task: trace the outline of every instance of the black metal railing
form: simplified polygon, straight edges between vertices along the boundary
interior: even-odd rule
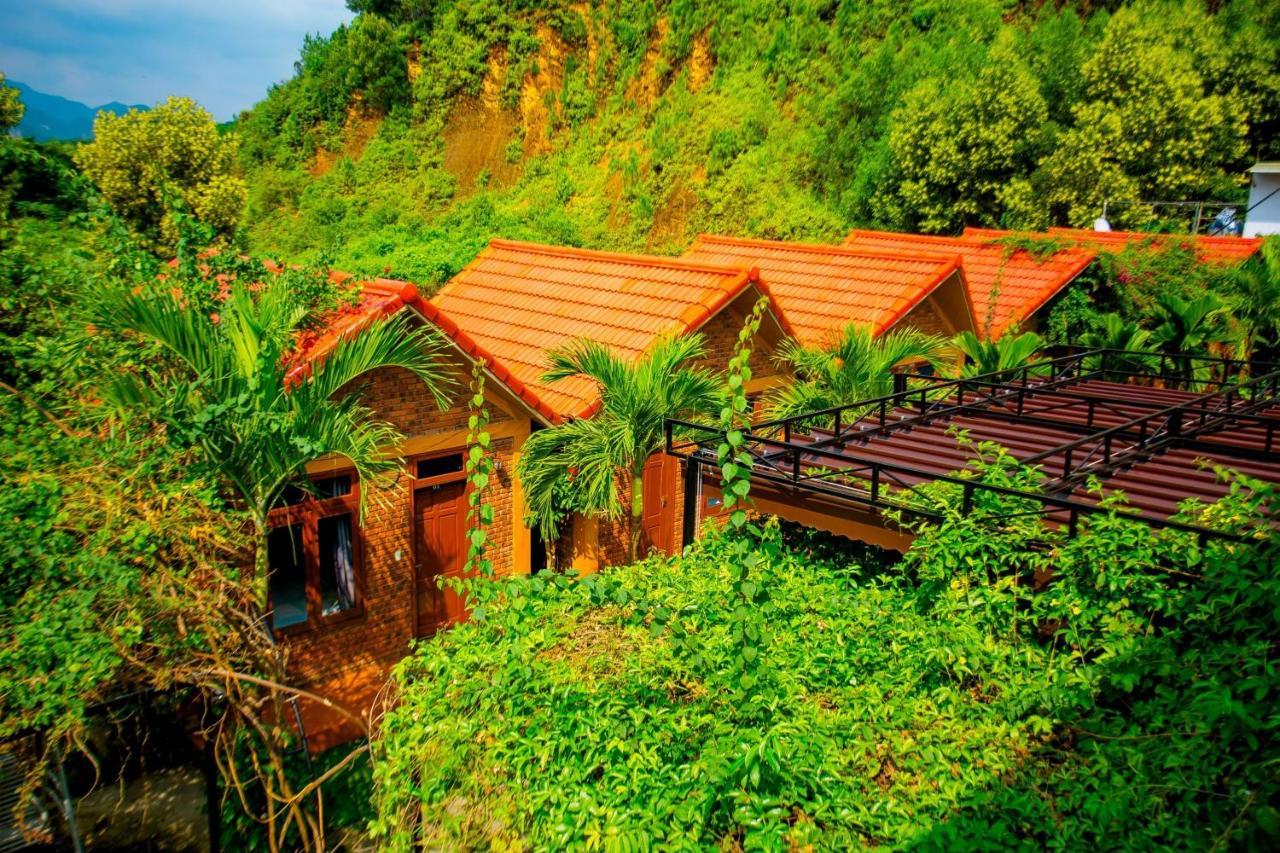
[[[1097,379],[1100,354],[1135,355],[1115,350],[1082,350],[1053,355],[1039,362],[970,378],[944,378],[911,374],[898,374],[891,394],[836,407],[753,423],[743,430],[754,479],[879,510],[892,510],[920,517],[936,516],[920,486],[933,483],[952,484],[961,490],[961,511],[972,511],[975,493],[982,491],[1030,502],[1043,516],[1075,533],[1080,518],[1100,514],[1115,515],[1158,527],[1241,542],[1249,537],[1159,516],[1149,511],[1098,507],[1096,503],[1071,496],[1089,474],[1103,475],[1175,445],[1275,459],[1280,417],[1260,410],[1276,405],[1280,392],[1280,367],[1245,380],[1228,378],[1230,371],[1260,368],[1235,359],[1203,358],[1221,367],[1216,389],[1180,399],[1120,399],[1091,392],[1084,381]],[[1057,476],[1034,491],[988,483],[978,478],[862,455],[848,446],[958,415],[976,413],[1000,420],[1050,428],[1077,437],[1018,460],[1023,464],[1057,468]],[[672,419],[666,425],[667,453],[685,457],[694,468],[714,466],[725,432],[716,426]],[[1248,443],[1210,442],[1204,437],[1229,428],[1252,430]],[[1132,379],[1165,385],[1157,371],[1133,372]],[[1028,514],[1024,509],[1005,517]]]
[[[1203,540],[1214,538],[1245,543],[1250,537],[1130,510],[1109,508],[1057,494],[1017,489],[971,478],[805,445],[797,445],[762,436],[748,436],[746,450],[752,461],[751,478],[879,510],[893,510],[909,516],[938,520],[942,515],[928,506],[930,497],[918,490],[922,483],[952,484],[961,490],[961,511],[968,515],[974,508],[974,497],[979,491],[1028,502],[1049,520],[1064,525],[1073,536],[1082,517],[1114,515],[1159,528],[1193,533]],[[700,466],[717,467],[716,449],[724,439],[723,429],[672,418],[669,427],[690,437],[684,441],[669,440],[667,452]],[[993,520],[1029,514],[1025,510],[1005,515],[992,515]],[[916,495],[922,502],[899,499],[904,491]],[[844,482],[832,482],[838,476]]]

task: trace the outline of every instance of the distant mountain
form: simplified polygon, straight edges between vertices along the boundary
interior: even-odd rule
[[[59,96],[39,92],[16,80],[8,80],[7,84],[18,89],[26,109],[24,117],[16,129],[20,136],[37,140],[86,140],[93,137],[93,120],[99,112],[105,111],[120,115],[134,108],[144,110],[149,108],[142,104],[128,105],[118,102],[112,102],[95,107]]]

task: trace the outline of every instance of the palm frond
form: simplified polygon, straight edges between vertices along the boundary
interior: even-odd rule
[[[619,435],[615,425],[597,418],[573,421],[534,433],[526,440],[516,472],[524,488],[530,519],[541,528],[545,537],[554,538],[558,535],[559,508],[555,504],[555,486],[570,480],[575,493],[575,505],[584,511],[616,517],[623,511],[616,473],[620,457],[624,456],[625,437]]]
[[[154,288],[146,291],[118,289],[106,293],[94,313],[94,324],[103,332],[127,332],[159,344],[181,360],[193,373],[207,377],[224,373],[229,367],[216,327],[210,318],[192,310],[177,294],[165,289]]]
[[[941,363],[947,344],[944,339],[912,329],[896,329],[877,337],[871,328],[861,324],[849,324],[823,348],[805,347],[792,340],[785,341],[780,351],[796,377],[796,382],[773,391],[766,400],[766,407],[772,417],[787,417],[802,413],[851,404],[890,393],[893,386],[893,370],[906,364],[924,362],[937,366]]]
[[[617,388],[628,373],[628,366],[611,350],[598,342],[589,340],[576,340],[560,348],[555,349],[548,353],[549,368],[542,376],[544,382],[553,382],[577,375],[584,376],[594,381],[603,389]]]
[[[1036,360],[1045,342],[1041,336],[1033,332],[1024,332],[1020,334],[1006,334],[994,341],[979,339],[972,331],[963,331],[952,339],[952,344],[966,356],[969,362],[960,373],[965,376],[975,376],[1015,369],[1031,363]]]
[[[319,359],[301,387],[319,399],[327,399],[352,382],[381,368],[399,368],[409,371],[425,385],[441,410],[447,409],[450,402],[449,392],[456,384],[440,357],[444,351],[444,343],[439,333],[425,325],[411,326],[406,316],[398,315],[370,325],[356,335],[344,337],[323,357]]]

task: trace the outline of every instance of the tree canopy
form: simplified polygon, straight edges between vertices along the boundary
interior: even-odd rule
[[[837,240],[851,225],[952,232],[965,225],[1024,227],[1091,223],[1105,202],[1115,226],[1187,226],[1177,208],[1153,210],[1134,201],[1201,199],[1241,204],[1247,187],[1243,169],[1275,146],[1280,112],[1280,10],[1262,0],[1141,0],[1132,4],[963,2],[773,4],[763,0],[558,2],[533,6],[518,0],[398,2],[353,3],[360,13],[352,24],[305,42],[294,78],[276,87],[236,124],[251,190],[247,233],[258,250],[302,260],[336,246],[339,266],[434,283],[457,271],[493,235],[613,249],[680,251],[700,232]]]
[[[94,141],[76,151],[75,162],[117,212],[153,246],[172,252],[179,235],[173,212],[177,204],[225,237],[231,234],[239,218],[246,196],[246,182],[235,170],[237,137],[220,133],[210,114],[189,98],[173,97],[147,111],[131,110],[125,115],[102,112],[94,122]]]

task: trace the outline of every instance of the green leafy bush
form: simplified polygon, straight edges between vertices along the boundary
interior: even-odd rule
[[[727,593],[740,573],[725,533],[711,532],[681,558],[658,559],[577,580],[545,575],[507,581],[483,621],[472,621],[422,646],[396,670],[401,703],[384,718],[375,745],[375,837],[392,849],[427,846],[639,849],[909,847],[1193,848],[1274,843],[1280,790],[1276,672],[1268,662],[1280,612],[1274,538],[1247,545],[1216,545],[1102,516],[1069,541],[1027,516],[995,519],[1019,508],[979,491],[974,515],[961,514],[959,495],[941,488],[932,500],[943,521],[923,528],[901,564],[850,565],[844,549],[815,546],[812,533],[746,553],[768,635],[747,701],[740,690],[739,598]],[[1235,479],[1231,497],[1196,518],[1227,530],[1266,530],[1277,494],[1271,488]],[[1012,485],[1032,485],[1038,477],[989,447],[985,476]]]

